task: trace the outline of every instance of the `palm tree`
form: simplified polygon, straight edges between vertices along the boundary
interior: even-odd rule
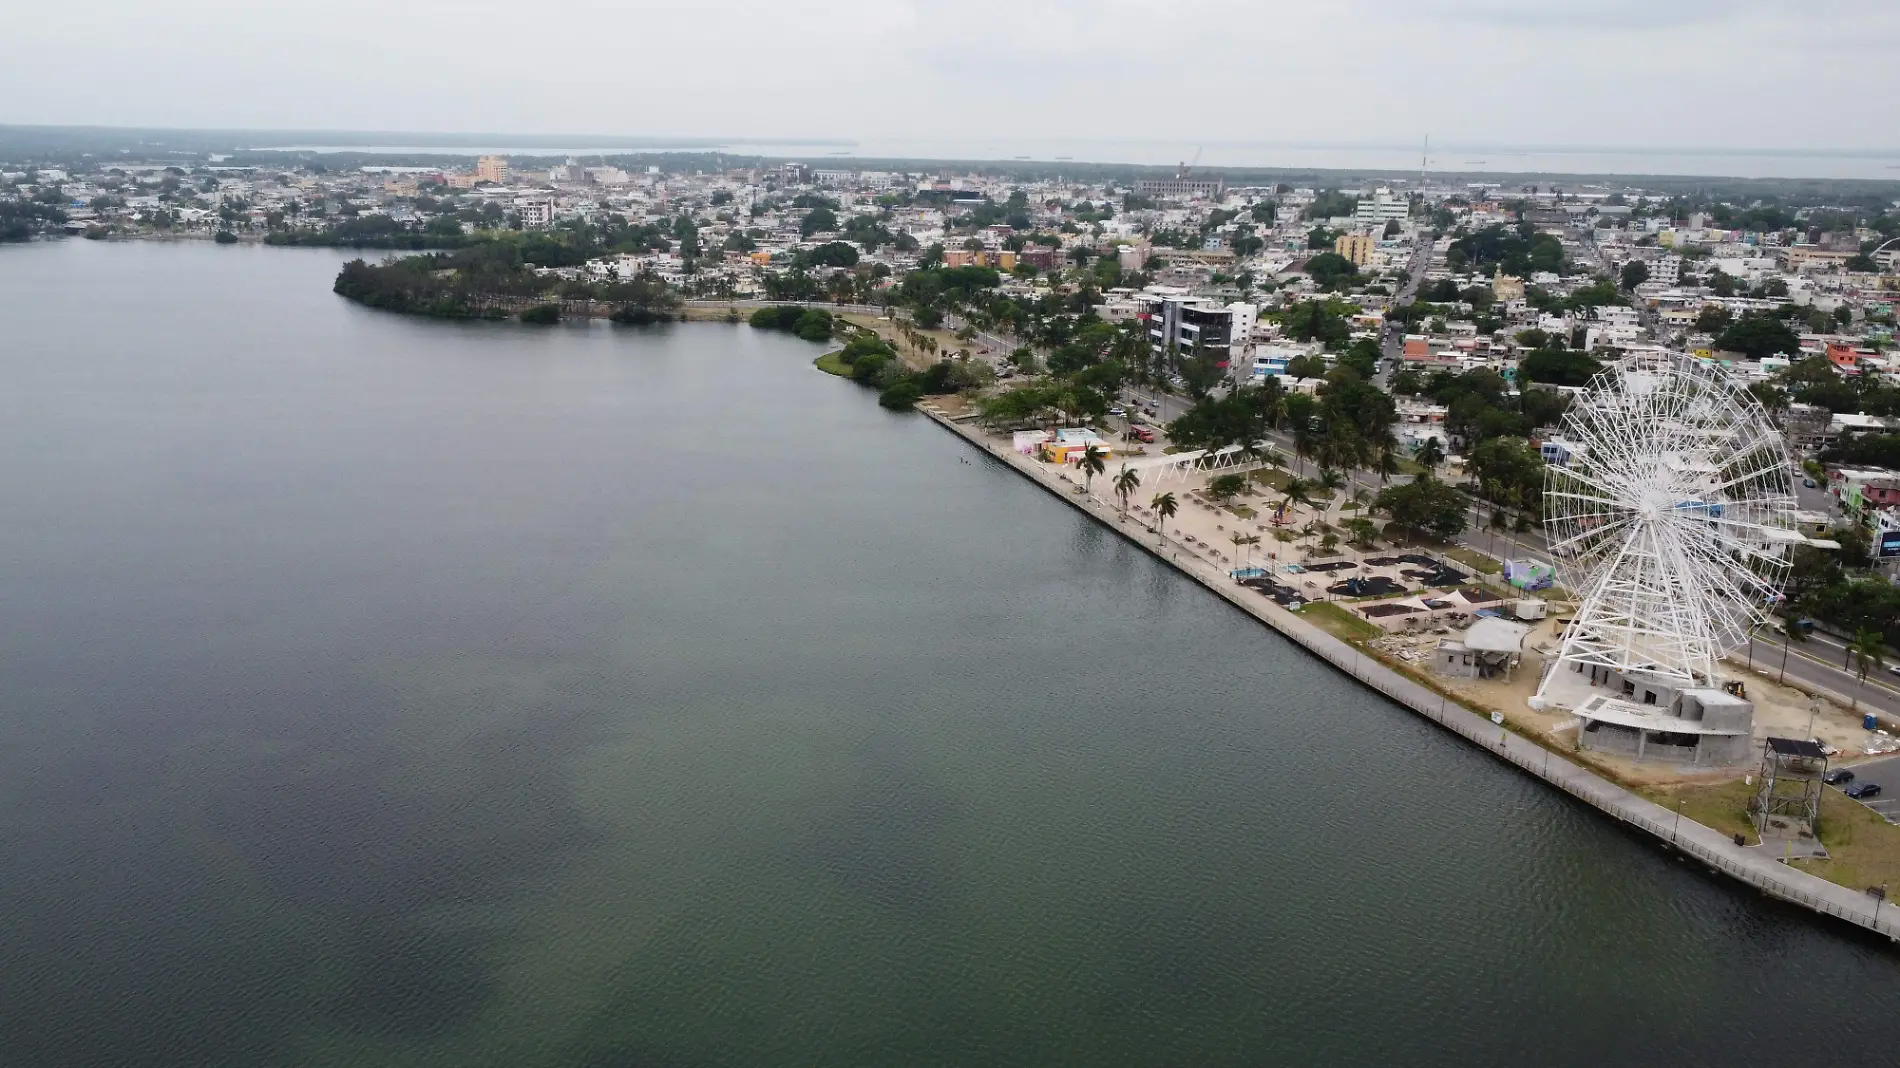
[[[1857,630],[1854,639],[1847,648],[1861,687],[1865,687],[1867,676],[1884,665],[1884,637],[1878,629],[1862,627]],[[1857,708],[1857,694],[1850,707]]]
[[[1329,467],[1323,468],[1317,481],[1318,486],[1330,494],[1343,488],[1345,484],[1345,477],[1337,470]]]
[[[1251,549],[1260,545],[1262,540],[1258,535],[1248,535],[1241,540],[1241,544],[1245,546],[1250,550],[1248,554],[1248,561],[1250,564],[1251,558]]]
[[[1125,464],[1113,481],[1113,489],[1120,500],[1123,517],[1126,517],[1129,499],[1132,494],[1140,486],[1140,476],[1135,470]]]
[[[1789,650],[1793,644],[1807,641],[1807,629],[1799,625],[1799,620],[1791,616],[1784,619],[1778,630],[1783,639],[1784,654],[1782,658],[1778,681],[1785,683],[1785,671]]]
[[[1304,479],[1296,477],[1288,480],[1283,492],[1283,500],[1280,511],[1284,520],[1286,514],[1295,505],[1312,508],[1312,484]]]
[[[1381,449],[1376,458],[1376,470],[1379,475],[1382,484],[1389,484],[1392,475],[1400,473],[1401,469],[1395,448],[1389,446]]]
[[[1445,450],[1439,438],[1432,437],[1426,439],[1424,443],[1419,446],[1415,454],[1415,460],[1430,472],[1435,474],[1438,466],[1445,461]]]
[[[1085,475],[1085,482],[1084,493],[1088,493],[1092,487],[1092,477],[1105,471],[1107,451],[1091,444],[1086,449],[1078,464]]]
[[[1165,539],[1165,527],[1166,521],[1174,517],[1178,510],[1178,502],[1174,494],[1170,492],[1165,492],[1154,496],[1151,500],[1150,506],[1158,517],[1158,533]]]

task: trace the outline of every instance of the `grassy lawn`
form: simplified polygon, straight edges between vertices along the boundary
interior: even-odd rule
[[[1233,505],[1228,510],[1240,518],[1247,519],[1255,518],[1257,512],[1252,507],[1245,505]]]
[[[1381,636],[1384,632],[1378,627],[1333,603],[1327,602],[1313,602],[1305,605],[1298,613],[1308,621],[1339,638],[1351,642],[1364,642]]]
[[[848,377],[851,372],[851,367],[838,358],[838,353],[829,353],[818,357],[813,364],[820,370],[832,375],[842,377]]]
[[[1411,477],[1416,477],[1426,472],[1426,468],[1422,465],[1405,457],[1396,457],[1399,473]]]
[[[1818,876],[1854,890],[1885,884],[1900,893],[1900,827],[1830,787],[1823,792],[1820,839],[1831,855],[1829,859],[1796,860],[1793,865]],[[1756,790],[1739,779],[1717,784],[1643,788],[1639,792],[1657,804],[1673,810],[1680,798],[1683,816],[1730,836],[1740,832],[1751,845],[1760,841],[1745,808]]]
[[[1664,786],[1640,788],[1636,791],[1664,808],[1675,810],[1680,799],[1684,817],[1714,829],[1725,835],[1743,834],[1750,845],[1760,841],[1746,809],[1755,787],[1745,784],[1740,778],[1719,784]]]
[[[1284,491],[1291,475],[1281,469],[1267,467],[1255,470],[1249,475],[1254,481],[1275,491]]]
[[[1830,859],[1798,861],[1795,866],[1833,882],[1857,890],[1884,884],[1900,893],[1900,827],[1890,824],[1876,813],[1829,787],[1823,793],[1820,839],[1831,855]]]
[[[1498,560],[1477,551],[1461,546],[1456,546],[1445,550],[1445,556],[1466,566],[1481,574],[1497,575],[1502,573],[1502,565]]]

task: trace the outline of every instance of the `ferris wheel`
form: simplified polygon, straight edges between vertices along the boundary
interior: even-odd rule
[[[1779,599],[1793,545],[1807,541],[1793,526],[1794,497],[1791,459],[1782,437],[1754,397],[1724,373],[1683,356],[1628,356],[1602,371],[1574,401],[1561,430],[1569,458],[1547,467],[1545,495],[1546,528],[1561,581],[1577,593],[1579,606],[1555,664],[1538,692],[1540,701],[1560,671],[1585,665],[1651,674],[1690,686],[1715,686],[1718,658],[1738,645]]]

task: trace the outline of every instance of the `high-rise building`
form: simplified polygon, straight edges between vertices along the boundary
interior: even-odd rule
[[[475,172],[476,180],[500,184],[506,182],[508,174],[508,158],[503,156],[480,156],[477,162]]]
[[[1373,196],[1360,199],[1357,203],[1354,217],[1360,222],[1373,222],[1382,223],[1395,220],[1402,221],[1408,218],[1410,213],[1410,200],[1406,197],[1393,195],[1389,189],[1379,188]]]
[[[1148,291],[1137,295],[1138,317],[1147,325],[1153,353],[1171,367],[1178,366],[1179,357],[1200,353],[1225,371],[1230,367],[1230,353],[1249,344],[1258,315],[1258,306],[1239,302],[1223,306],[1209,298],[1162,292]]]
[[[1376,248],[1377,240],[1373,235],[1365,233],[1343,234],[1335,240],[1334,252],[1348,260],[1356,266],[1366,266]]]

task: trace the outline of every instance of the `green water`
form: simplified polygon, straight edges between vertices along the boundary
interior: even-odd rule
[[[1735,1064],[1777,1059],[1889,1062],[1900,965],[1889,950],[1709,878],[1362,690],[938,429],[811,369],[813,346],[741,327],[466,326],[405,320],[352,307],[327,293],[336,255],[243,247],[69,242],[0,249],[0,916],[0,1066],[639,1066],[790,1065]]]

